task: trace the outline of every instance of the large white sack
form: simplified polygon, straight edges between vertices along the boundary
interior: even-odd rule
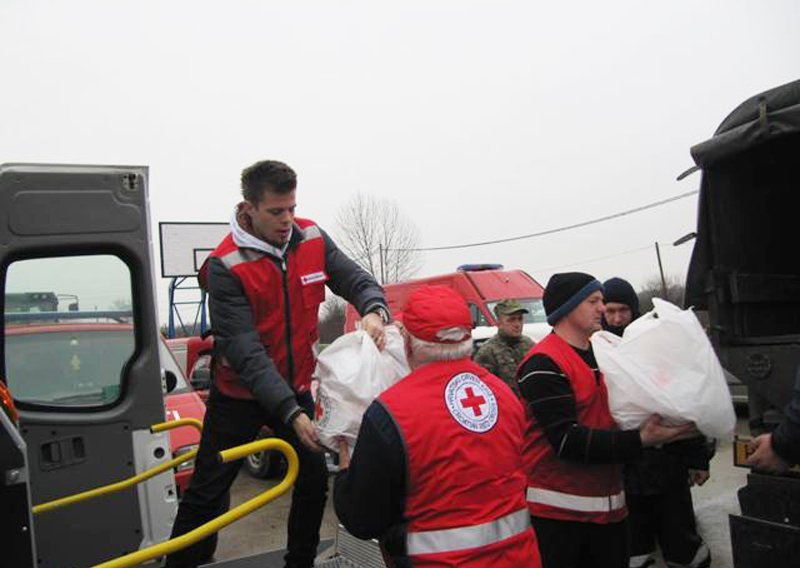
[[[385,326],[386,345],[383,351],[379,351],[374,342],[364,330],[358,330],[341,336],[319,354],[314,375],[319,380],[315,416],[317,433],[322,444],[333,451],[338,451],[338,438],[346,439],[351,455],[353,450],[364,412],[370,404],[378,395],[410,372],[405,353],[404,343],[399,331],[394,325]]]
[[[736,418],[722,368],[710,342],[692,310],[683,310],[668,302],[654,297],[654,309],[629,325],[621,338],[604,330],[593,334],[591,341],[600,370],[604,373],[609,393],[609,405],[615,420],[622,429],[636,429],[652,414],[657,413],[673,424],[694,422],[702,433],[709,437],[728,440],[733,436]]]

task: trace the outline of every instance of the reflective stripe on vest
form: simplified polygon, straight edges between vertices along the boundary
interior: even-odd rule
[[[307,241],[313,239],[322,237],[321,231],[319,227],[315,225],[310,226],[303,229],[303,237],[302,241]]]
[[[258,260],[266,255],[266,254],[249,249],[237,249],[221,257],[221,260],[224,266],[229,270],[241,263]]]
[[[522,509],[492,521],[477,525],[430,531],[407,533],[407,555],[418,555],[451,552],[473,548],[483,547],[497,543],[522,533],[530,527],[530,515],[527,509]]]
[[[625,495],[624,491],[608,496],[584,496],[564,493],[547,489],[532,487],[527,488],[527,502],[541,504],[568,510],[584,512],[610,512],[625,508]]]

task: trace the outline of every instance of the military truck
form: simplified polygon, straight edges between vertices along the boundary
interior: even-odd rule
[[[794,245],[799,245],[797,195],[800,184],[800,80],[751,97],[728,115],[710,139],[691,148],[691,154],[702,175],[696,240],[687,279],[685,304],[709,311],[711,337],[723,366],[748,385],[752,427],[756,434],[775,426],[781,418],[779,412],[789,402],[800,362],[800,259]],[[738,491],[742,514],[730,516],[734,564],[736,568],[797,566],[800,555],[800,478],[789,475],[779,476],[750,472],[747,485]]]

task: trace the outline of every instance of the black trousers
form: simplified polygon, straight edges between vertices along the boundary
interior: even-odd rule
[[[543,568],[628,568],[629,555],[627,522],[625,520],[616,523],[602,524],[567,521],[531,516],[532,524],[536,533]]]
[[[639,556],[655,553],[657,542],[660,547],[665,561],[680,565],[689,565],[703,544],[702,538],[698,536],[691,494],[688,483],[675,485],[662,493],[651,495],[627,494],[626,498],[629,511],[629,525],[631,537],[631,556]]]
[[[319,541],[319,533],[327,495],[327,472],[323,454],[311,452],[298,439],[292,427],[272,418],[256,401],[231,399],[212,389],[208,402],[194,474],[180,503],[171,538],[187,533],[228,510],[229,504],[229,490],[242,464],[241,460],[230,464],[219,464],[217,457],[219,451],[252,441],[258,434],[263,425],[269,426],[276,436],[289,442],[297,452],[299,459],[299,473],[293,491],[288,523],[288,540],[285,561],[287,567],[312,567]],[[216,534],[168,557],[166,566],[170,568],[193,568],[211,560],[217,545]],[[309,392],[298,396],[298,402],[309,415],[313,415],[313,401]]]

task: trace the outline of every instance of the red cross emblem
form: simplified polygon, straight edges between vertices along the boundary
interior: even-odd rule
[[[480,395],[475,395],[472,387],[467,387],[465,390],[467,397],[459,401],[463,408],[471,408],[475,416],[477,417],[482,415],[481,405],[486,404],[486,399]]]

